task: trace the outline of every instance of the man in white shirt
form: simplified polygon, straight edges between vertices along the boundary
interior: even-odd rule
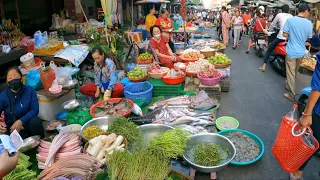
[[[280,31],[279,32],[276,39],[271,43],[270,43],[266,52],[264,56],[264,64],[259,69],[264,72],[266,67],[266,65],[269,59],[270,54],[271,54],[277,45],[281,42],[287,41],[286,40],[286,39],[283,35],[283,28],[285,23],[288,18],[292,17],[292,15],[288,13],[289,11],[289,6],[286,4],[285,4],[281,6],[282,13],[278,13],[276,17],[274,19],[272,23],[269,28],[269,31],[274,31],[274,27],[278,25],[276,24],[279,24]]]
[[[204,11],[202,13],[203,20],[206,21],[207,17],[207,13],[208,12]]]

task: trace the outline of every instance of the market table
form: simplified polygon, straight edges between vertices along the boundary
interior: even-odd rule
[[[18,59],[23,55],[25,54],[25,50],[21,48],[16,48],[12,49],[9,53],[0,53],[0,65],[2,65]]]
[[[186,40],[187,40],[186,43],[188,43],[188,41],[191,36],[191,34],[197,32],[197,29],[193,29],[187,28],[183,29],[185,28],[180,28],[177,30],[173,30],[172,33],[182,33],[186,32],[186,37],[187,35]]]

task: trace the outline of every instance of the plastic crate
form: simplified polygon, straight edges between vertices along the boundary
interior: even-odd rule
[[[220,84],[221,91],[224,92],[229,92],[230,86],[230,77],[228,76],[225,78],[223,78],[221,79],[219,84]]]
[[[175,96],[182,95],[184,93],[183,88],[183,83],[175,85],[169,85],[165,84],[162,80],[156,79],[149,79],[148,81],[152,84],[153,88],[152,95],[153,97],[164,96]]]

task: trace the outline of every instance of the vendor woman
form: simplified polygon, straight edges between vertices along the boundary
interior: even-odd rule
[[[161,26],[155,25],[150,28],[150,32],[152,37],[150,41],[150,44],[154,50],[155,50],[159,60],[162,65],[169,68],[174,68],[174,63],[176,62],[180,62],[181,60],[181,58],[173,53],[168,43],[170,41],[169,40],[166,36],[162,35],[162,31],[160,27]]]
[[[122,84],[117,83],[118,79],[118,73],[115,65],[113,61],[109,58],[105,58],[105,54],[101,48],[99,47],[94,47],[92,50],[92,56],[95,62],[94,65],[94,83],[82,86],[80,89],[80,92],[85,95],[98,98],[102,92],[103,94],[104,92],[104,100],[106,100],[112,97],[113,98],[118,98],[122,96],[123,95],[124,87]]]
[[[36,135],[41,135],[39,136],[44,137],[44,129],[42,125],[41,121],[38,117],[39,107],[37,95],[35,91],[32,87],[24,85],[21,80],[22,75],[20,70],[16,67],[12,67],[7,70],[6,76],[6,81],[9,87],[1,92],[0,97],[0,112],[4,112],[5,118],[5,122],[0,122],[0,134],[9,134],[15,130],[17,130],[23,138],[25,138]]]

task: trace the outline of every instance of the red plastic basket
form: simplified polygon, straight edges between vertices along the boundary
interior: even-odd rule
[[[110,98],[112,99],[100,101],[92,106],[90,109],[90,115],[94,118],[96,118],[95,113],[94,114],[95,110],[95,109],[98,105],[99,106],[107,102],[115,103],[120,101],[123,98]],[[132,100],[128,99],[126,99],[128,103],[132,104],[131,105],[131,109],[126,113],[121,116],[125,117],[128,117],[131,113],[134,107],[134,102]]]
[[[164,82],[165,83],[170,85],[174,85],[179,84],[183,82],[185,77],[185,73],[183,76],[176,78],[168,78],[164,77],[168,74],[167,73],[163,73],[165,74],[162,74],[162,79]]]
[[[319,144],[317,140],[312,136],[312,130],[308,127],[311,135],[308,136],[312,139],[312,143],[314,144],[314,148],[308,145],[303,142],[302,137],[306,133],[306,129],[298,135],[294,135],[294,131],[295,131],[298,123],[294,123],[290,121],[283,118],[276,139],[272,148],[272,152],[275,157],[283,169],[288,172],[293,172],[297,171],[306,160],[319,148]]]

